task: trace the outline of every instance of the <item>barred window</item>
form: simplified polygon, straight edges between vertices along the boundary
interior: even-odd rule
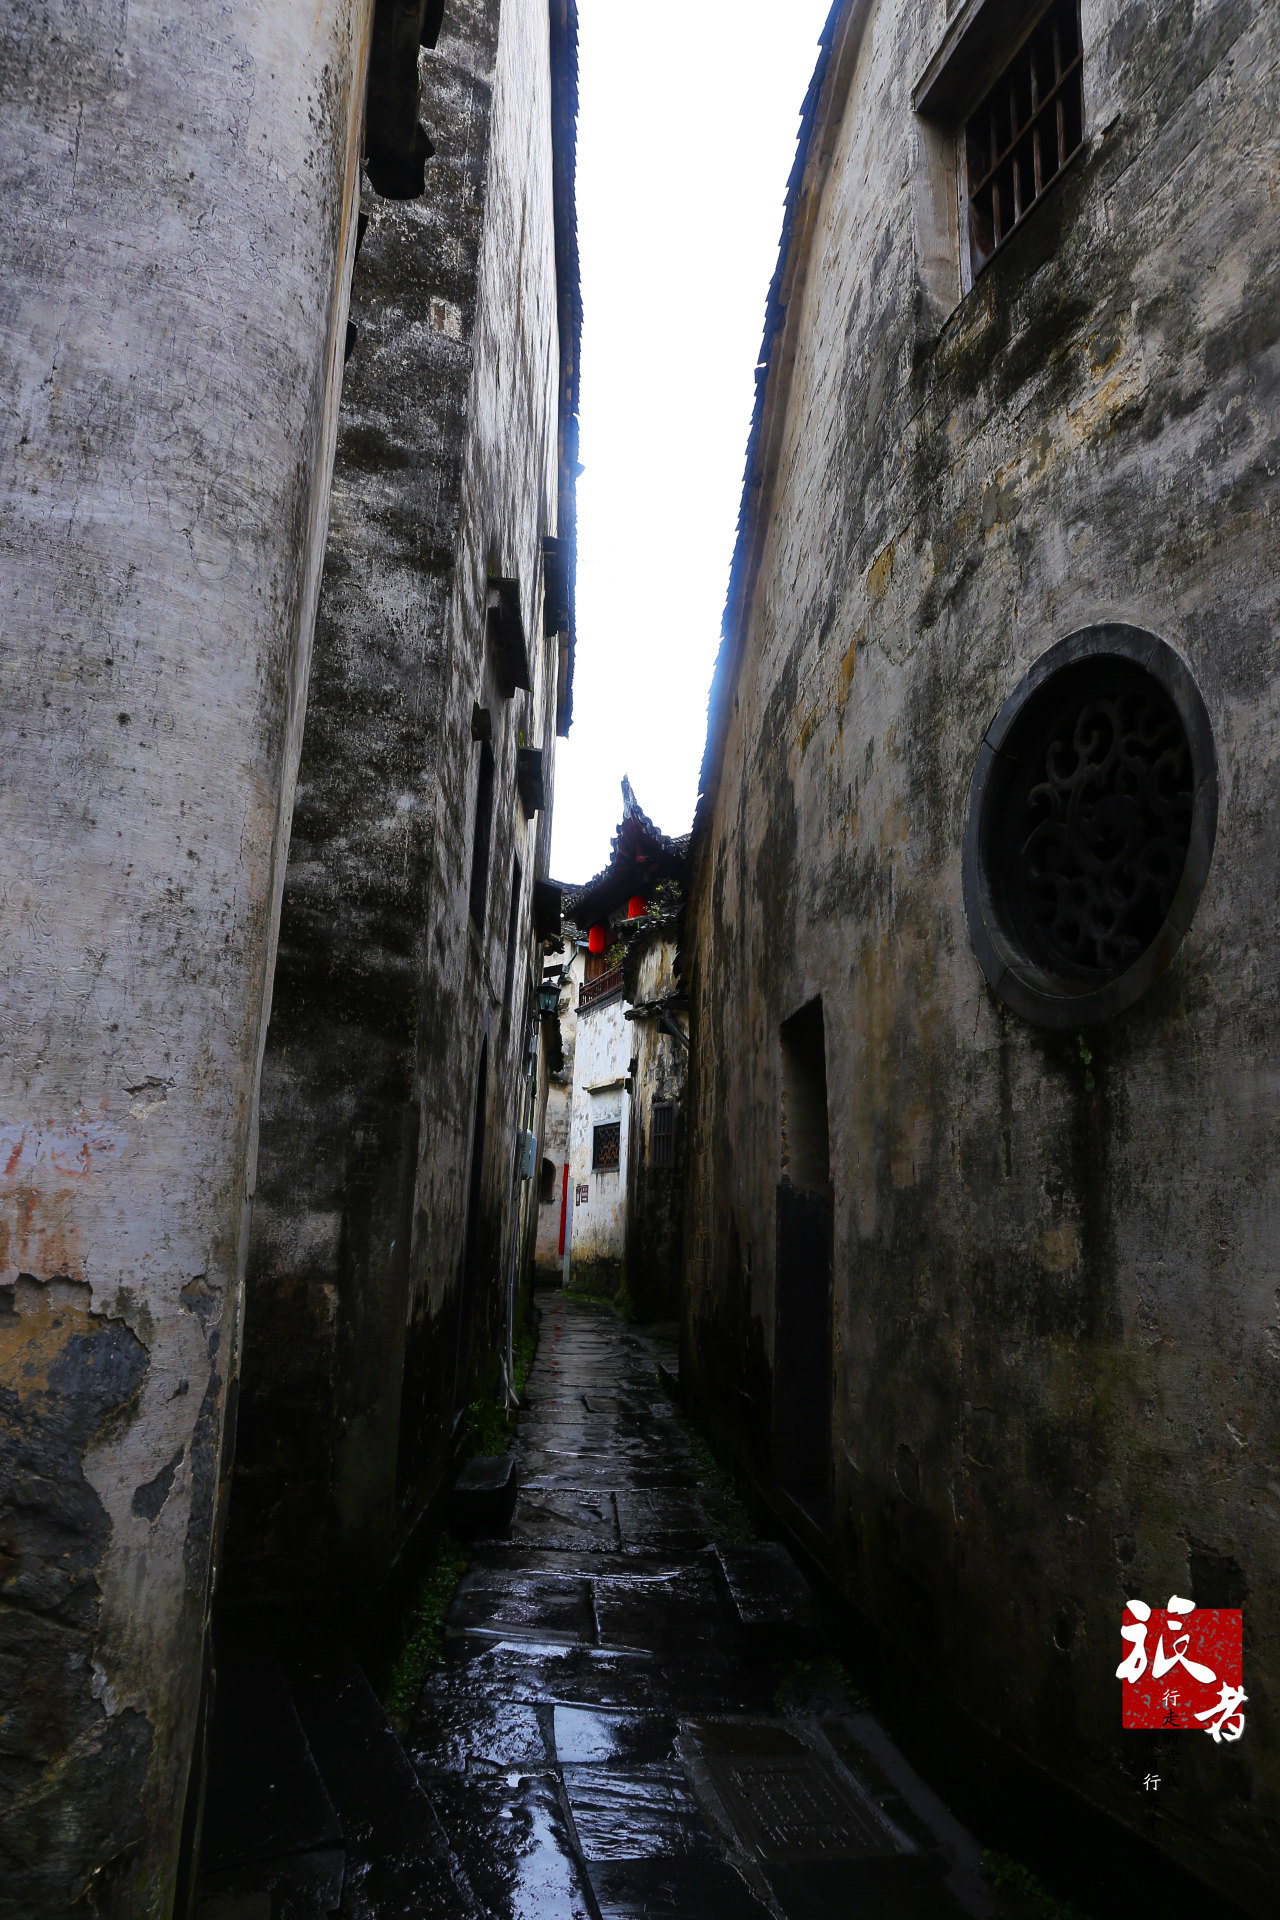
[[[649,1148],[650,1165],[657,1167],[670,1167],[674,1165],[674,1104],[670,1102],[656,1102],[652,1108]]]
[[[1082,144],[1084,129],[1083,64],[1078,0],[1056,0],[967,122],[962,140],[970,275],[976,277],[1053,183]]]
[[[615,1122],[595,1126],[593,1132],[593,1170],[618,1170],[620,1162],[620,1122]]]
[[[1154,634],[1114,623],[1077,631],[1042,655],[1007,699],[986,733],[974,770],[964,848],[965,906],[975,951],[994,992],[1017,1013],[1044,1026],[1081,1030],[1130,1006],[1171,963],[1206,880],[1216,827],[1217,758],[1205,704],[1183,659]]]

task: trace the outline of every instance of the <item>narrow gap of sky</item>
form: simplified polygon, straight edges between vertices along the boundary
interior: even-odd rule
[[[578,210],[584,305],[579,502],[578,637],[572,732],[557,744],[552,872],[561,882],[581,882],[604,866],[621,809],[620,778],[628,773],[642,808],[669,834],[685,833],[691,825],[705,735],[706,705],[732,556],[757,358],[801,110],[829,0],[684,0],[675,34],[660,29],[658,15],[611,0],[581,0]]]

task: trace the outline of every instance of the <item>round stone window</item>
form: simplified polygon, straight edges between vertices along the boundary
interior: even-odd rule
[[[984,739],[971,785],[964,854],[964,891],[971,938],[988,982],[1008,1005],[1038,1024],[1061,1027],[1089,1024],[1125,1009],[1168,966],[1191,920],[1208,872],[1216,828],[1218,771],[1208,716],[1189,670],[1174,650],[1152,633],[1109,624],[1075,633],[1043,655],[1004,704]]]

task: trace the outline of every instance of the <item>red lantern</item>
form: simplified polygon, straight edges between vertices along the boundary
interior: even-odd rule
[[[605,950],[606,944],[606,928],[601,925],[596,925],[590,928],[588,938],[588,947],[591,954],[596,955],[602,954]]]
[[[646,900],[641,896],[635,895],[629,899],[627,911],[629,919],[645,917],[647,912]]]

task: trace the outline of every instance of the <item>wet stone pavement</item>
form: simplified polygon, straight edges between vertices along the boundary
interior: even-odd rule
[[[446,1621],[446,1659],[424,1686],[406,1744],[436,1837],[407,1864],[399,1898],[387,1884],[364,1902],[359,1873],[348,1876],[344,1914],[477,1914],[500,1920],[716,1920],[769,1914],[776,1920],[892,1920],[998,1911],[981,1874],[979,1849],[822,1664],[794,1665],[815,1647],[816,1620],[803,1582],[781,1547],[734,1543],[733,1504],[699,1480],[696,1458],[659,1376],[660,1343],[623,1325],[611,1311],[558,1293],[543,1296],[539,1345],[516,1443],[520,1490],[508,1535],[475,1544]],[[804,1689],[779,1687],[789,1659]]]

